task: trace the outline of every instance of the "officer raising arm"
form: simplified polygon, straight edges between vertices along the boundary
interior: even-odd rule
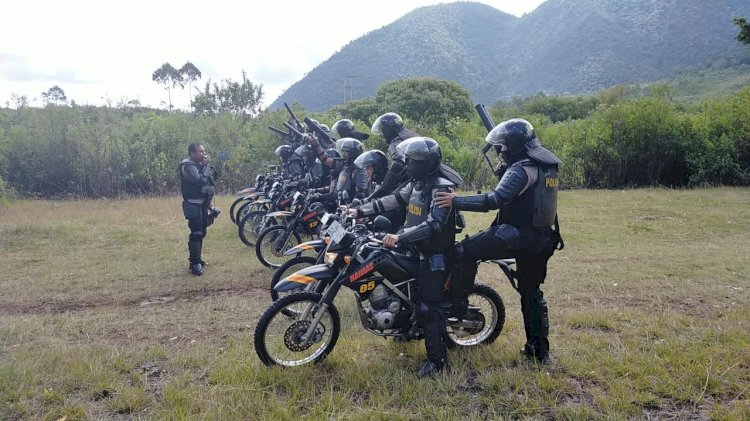
[[[497,219],[490,227],[462,241],[457,248],[458,265],[452,279],[452,286],[458,294],[456,298],[464,307],[468,304],[460,292],[467,293],[474,281],[479,260],[515,257],[517,262],[518,284],[526,334],[526,343],[522,351],[525,356],[543,363],[549,362],[548,321],[548,309],[539,285],[545,281],[547,262],[561,240],[559,233],[552,228],[556,221],[558,178],[557,172],[560,161],[553,153],[542,146],[531,124],[522,119],[511,119],[496,126],[486,137],[486,142],[492,145],[508,166],[500,181],[491,193],[461,197],[452,192],[438,193],[435,201],[440,207],[482,212],[498,209]]]

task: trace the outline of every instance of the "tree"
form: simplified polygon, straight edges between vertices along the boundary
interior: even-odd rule
[[[260,113],[263,95],[262,84],[256,85],[247,79],[245,70],[242,70],[242,83],[226,79],[222,80],[220,85],[216,83],[212,84],[210,80],[206,83],[205,90],[197,94],[194,101],[194,105],[196,113],[211,114],[216,114],[222,112],[228,112],[236,114],[241,114],[243,117],[254,116]]]
[[[190,110],[192,111],[193,106],[192,93],[192,83],[201,78],[202,76],[201,72],[195,65],[188,61],[182,66],[179,70],[182,80],[187,81],[189,94],[190,104]]]
[[[164,63],[161,67],[154,71],[152,75],[152,80],[159,84],[163,84],[168,92],[169,110],[173,109],[171,98],[171,89],[179,85],[182,86],[182,74],[169,63]]]
[[[54,85],[45,92],[41,94],[43,101],[47,104],[53,104],[62,105],[67,102],[67,98],[64,92],[58,85]]]
[[[445,129],[447,122],[456,117],[468,119],[472,115],[473,105],[469,91],[456,82],[427,77],[423,78],[411,78],[383,83],[377,90],[375,102],[383,105],[385,111],[397,111],[402,115],[426,125],[437,125],[441,130]]]
[[[734,18],[734,24],[740,28],[740,33],[736,36],[736,40],[744,44],[750,44],[750,23],[744,18]]]

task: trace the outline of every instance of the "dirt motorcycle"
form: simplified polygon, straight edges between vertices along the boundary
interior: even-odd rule
[[[382,337],[390,337],[403,341],[421,339],[423,335],[416,321],[418,256],[408,251],[404,253],[384,247],[379,234],[372,234],[365,225],[355,224],[347,217],[348,230],[338,221],[332,222],[326,231],[330,238],[330,243],[325,255],[325,263],[308,267],[285,278],[273,287],[280,292],[300,289],[314,283],[314,289],[287,295],[274,302],[262,315],[256,327],[254,338],[256,353],[265,365],[298,366],[322,361],[335,347],[341,328],[339,312],[333,302],[344,285],[353,291],[362,326],[369,332]],[[460,318],[452,317],[450,313],[449,280],[441,307],[446,316],[445,334],[447,347],[470,347],[493,343],[499,335],[505,322],[505,311],[503,301],[497,292],[489,286],[476,284],[470,290],[468,311]],[[375,231],[385,231],[390,224],[386,217],[377,217],[373,223]]]

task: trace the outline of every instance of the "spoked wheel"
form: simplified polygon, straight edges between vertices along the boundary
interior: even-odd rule
[[[275,218],[266,218],[266,210],[257,210],[246,213],[238,225],[238,233],[241,240],[245,245],[252,247],[254,246],[261,231],[269,226],[277,224]]]
[[[238,204],[237,210],[235,216],[237,223],[241,222],[244,217],[249,213],[255,211],[267,211],[267,205],[261,203],[257,203],[253,200],[246,200],[244,203]]]
[[[288,226],[282,225],[272,226],[261,232],[255,245],[257,258],[264,266],[272,268],[278,268],[285,262],[290,259],[299,256],[301,253],[295,255],[285,256],[285,252],[301,243],[301,239],[296,232],[292,232],[284,242],[283,238]]]
[[[502,299],[496,291],[488,286],[480,284],[475,284],[468,298],[469,302],[469,310],[460,321],[450,317],[446,322],[446,346],[451,347],[469,347],[490,344],[494,342],[500,334],[503,328],[505,320],[505,309]]]
[[[236,210],[238,205],[245,200],[245,196],[240,196],[233,201],[229,209],[229,214],[230,218],[233,223],[238,224],[239,222],[236,217]]]
[[[264,313],[257,324],[254,336],[254,343],[257,355],[265,365],[298,366],[321,361],[333,350],[340,332],[340,317],[336,307],[332,304],[325,308],[318,305],[322,295],[303,291],[302,293],[288,295],[275,302]],[[316,318],[320,318],[308,339],[304,337]],[[295,314],[295,317],[286,316],[285,313]]]

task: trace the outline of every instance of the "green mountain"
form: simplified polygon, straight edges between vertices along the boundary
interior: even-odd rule
[[[542,92],[549,94],[581,94],[618,84],[645,82],[668,78],[690,69],[715,67],[718,61],[727,65],[750,63],[747,47],[740,44],[734,38],[738,31],[731,19],[736,16],[750,16],[750,0],[547,0],[534,11],[519,18],[480,3],[460,2],[418,8],[392,23],[351,42],[290,87],[270,105],[270,109],[280,108],[284,102],[298,102],[307,109],[321,111],[350,99],[373,97],[378,86],[386,81],[416,76],[428,76],[455,81],[470,90],[476,102],[490,103],[515,96],[526,96]]]

